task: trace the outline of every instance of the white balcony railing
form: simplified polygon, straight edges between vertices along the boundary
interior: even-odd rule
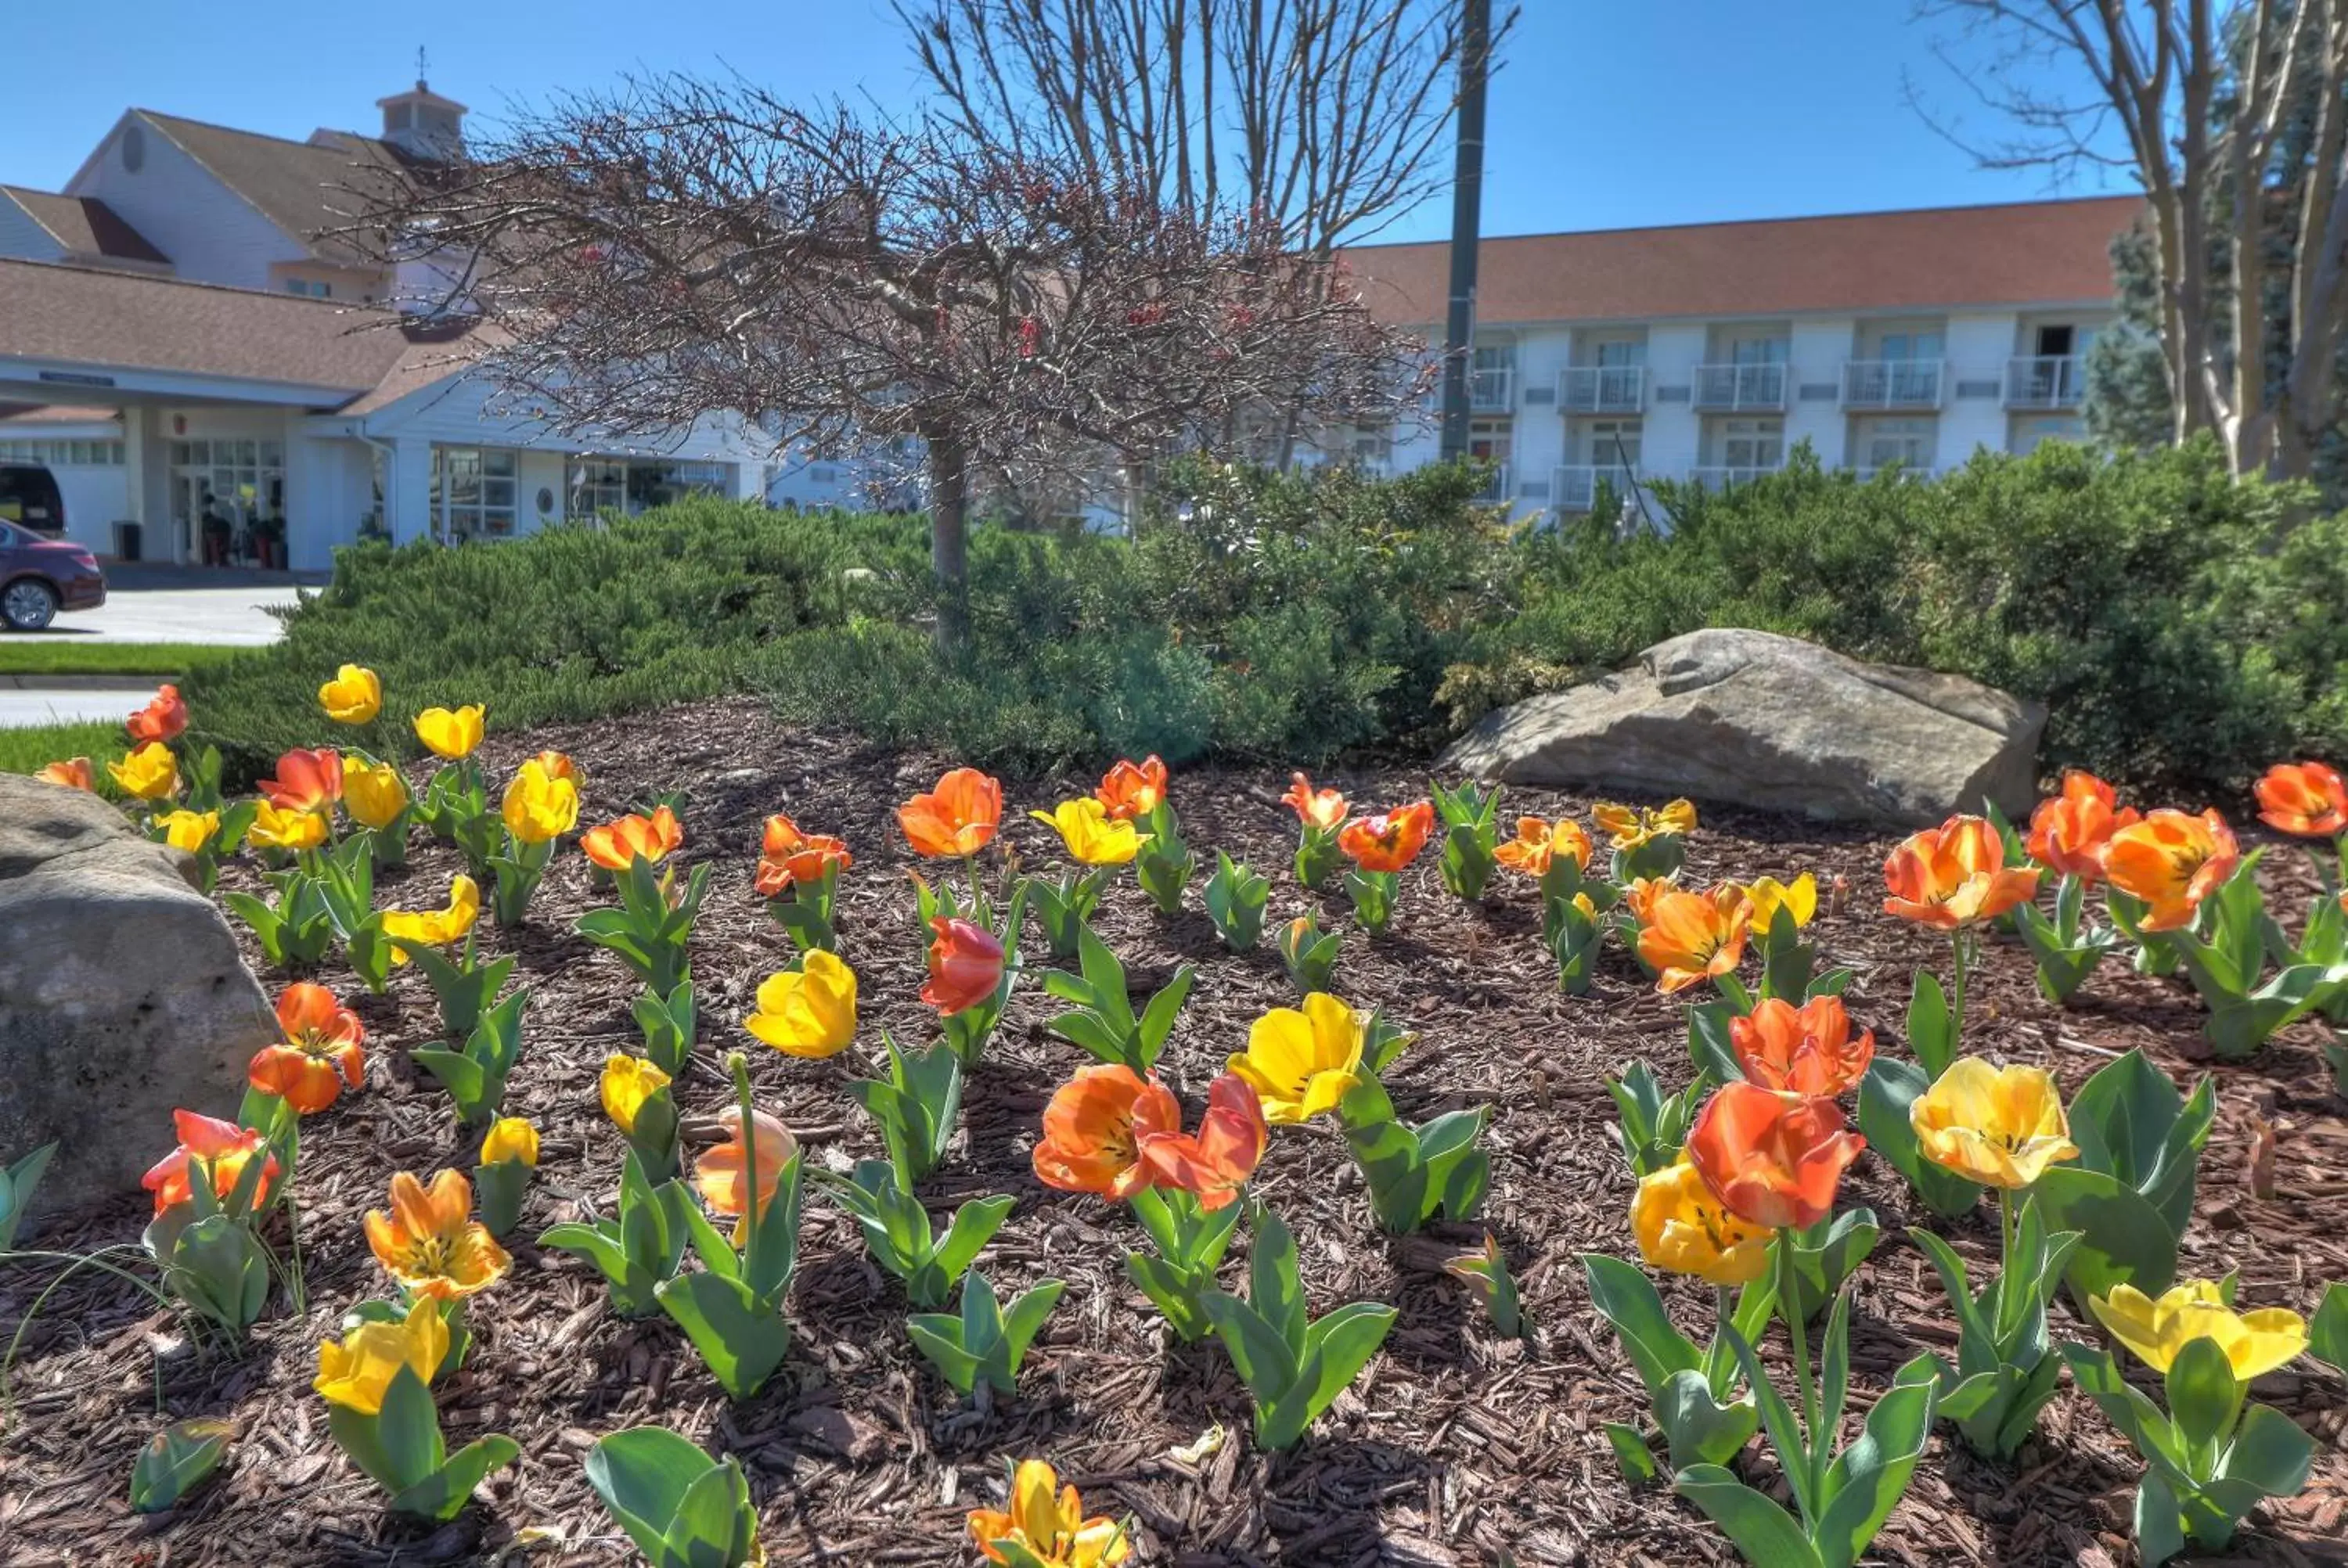
[[[1646,387],[1646,368],[1642,365],[1603,365],[1596,366],[1569,366],[1560,371],[1558,403],[1561,413],[1625,415],[1643,413]]]
[[[1481,414],[1509,413],[1514,410],[1514,374],[1512,366],[1472,369],[1469,374],[1469,405],[1472,412]]]
[[[1708,488],[1722,489],[1752,481],[1781,470],[1784,465],[1781,461],[1766,466],[1696,466],[1688,470],[1688,481]]]
[[[1491,475],[1486,487],[1476,497],[1482,504],[1495,505],[1509,502],[1514,497],[1512,464],[1503,461],[1491,466]]]
[[[2018,356],[2009,360],[2004,394],[2005,406],[2015,409],[2068,409],[2079,405],[2085,392],[2085,359],[2076,355],[2054,356]]]
[[[1694,366],[1692,400],[1694,408],[1706,412],[1782,412],[1787,405],[1788,366],[1782,363],[1756,364],[1705,364]]]
[[[1847,361],[1843,367],[1841,393],[1843,407],[1849,409],[1934,409],[1941,405],[1944,362],[1939,359]]]
[[[1560,466],[1553,471],[1551,502],[1560,512],[1585,513],[1593,509],[1601,487],[1609,487],[1617,498],[1627,498],[1641,487],[1641,477],[1635,466],[1611,464],[1598,465]]]

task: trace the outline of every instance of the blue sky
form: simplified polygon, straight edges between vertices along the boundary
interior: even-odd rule
[[[2032,199],[2097,190],[2092,184],[2056,188],[2042,170],[1988,172],[1932,131],[1903,99],[1903,70],[1948,110],[1968,107],[1966,89],[1937,64],[1903,0],[1531,0],[1493,92],[1485,218],[1487,233],[1615,227]],[[916,88],[907,53],[883,0],[424,0],[384,9],[251,0],[206,11],[156,0],[29,0],[8,26],[8,93],[0,112],[0,181],[55,190],[65,182],[123,108],[132,105],[299,138],[319,125],[373,130],[376,98],[407,85],[419,43],[429,50],[434,87],[488,113],[637,69],[732,70],[788,93],[865,95],[901,107]],[[1410,216],[1385,238],[1437,238],[1447,226],[1447,199]]]

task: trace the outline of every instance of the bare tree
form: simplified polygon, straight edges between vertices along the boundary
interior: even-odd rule
[[[495,322],[512,341],[487,368],[565,430],[648,432],[725,410],[778,418],[791,441],[856,447],[912,436],[924,453],[943,642],[959,641],[967,519],[974,494],[1035,489],[1049,472],[1097,476],[1113,455],[1210,442],[1254,408],[1301,403],[1335,416],[1395,412],[1411,395],[1403,343],[1317,261],[1287,249],[1271,226],[1194,214],[1044,149],[1021,153],[973,140],[949,125],[887,126],[839,108],[810,116],[755,87],[664,77],[554,104],[365,216],[406,258],[437,257],[445,298]]]
[[[1919,15],[1955,22],[1953,46],[1983,46],[1985,58],[1956,61],[1972,90],[2017,126],[2013,139],[1977,150],[1993,166],[2110,167],[2131,171],[2145,190],[2153,237],[2162,346],[2178,438],[2206,429],[2221,436],[2236,471],[2305,476],[2320,440],[2342,420],[2341,351],[2348,333],[2348,0],[1917,0]],[[2083,76],[2088,91],[2065,90]]]

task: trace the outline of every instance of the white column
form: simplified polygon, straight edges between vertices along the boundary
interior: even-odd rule
[[[126,467],[125,487],[129,517],[142,525],[142,556],[149,561],[176,561],[182,559],[181,543],[170,507],[170,446],[163,433],[162,411],[148,405],[131,405],[122,411]],[[110,550],[113,541],[109,538],[103,546]]]
[[[1674,323],[1651,326],[1647,343],[1649,408],[1643,421],[1642,468],[1648,477],[1681,479],[1700,461],[1701,419],[1691,404],[1694,367],[1705,354],[1707,333],[1703,323]]]
[[[1849,423],[1840,403],[1840,388],[1845,363],[1854,355],[1855,328],[1851,318],[1795,322],[1788,348],[1791,368],[1785,446],[1789,456],[1797,444],[1807,439],[1822,466],[1830,470],[1846,465]],[[1832,390],[1828,396],[1804,396],[1804,389]]]
[[[418,437],[404,437],[391,441],[392,457],[388,466],[389,486],[386,502],[387,526],[395,545],[403,545],[431,535],[430,490],[432,455],[429,440]]]
[[[1950,317],[1947,326],[1947,355],[1943,410],[1940,422],[1936,465],[1944,467],[1962,465],[1980,446],[2001,452],[2008,447],[2008,418],[2002,398],[2006,360],[2014,351],[2015,316],[2006,313]]]

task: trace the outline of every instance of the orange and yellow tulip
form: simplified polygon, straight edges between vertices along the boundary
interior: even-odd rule
[[[837,1055],[852,1042],[858,1025],[858,981],[852,968],[834,954],[819,948],[808,951],[798,969],[776,972],[760,984],[757,993],[757,1010],[745,1018],[744,1026],[749,1034],[789,1056],[818,1061]]]
[[[999,986],[1004,965],[1004,945],[986,928],[962,918],[939,917],[930,922],[934,936],[926,954],[928,979],[920,994],[922,1000],[937,1009],[942,1016],[952,1016],[991,999]]]
[[[1498,844],[1494,856],[1498,864],[1536,878],[1546,876],[1558,856],[1570,860],[1579,869],[1587,870],[1594,851],[1590,836],[1578,822],[1567,817],[1551,822],[1536,816],[1519,817],[1515,838]]]
[[[1615,803],[1598,803],[1592,806],[1592,820],[1609,837],[1612,847],[1622,850],[1634,849],[1658,836],[1684,835],[1693,831],[1698,823],[1695,808],[1690,801],[1680,797],[1658,808],[1636,808]]]
[[[121,792],[139,800],[152,802],[175,794],[180,786],[177,757],[167,745],[157,740],[141,743],[118,762],[108,763],[108,771]]]
[[[672,809],[664,804],[648,817],[633,813],[586,831],[580,838],[581,848],[593,864],[614,872],[623,871],[639,859],[655,866],[684,844],[683,830]]]
[[[1045,1184],[1059,1190],[1098,1194],[1120,1201],[1152,1184],[1153,1172],[1141,1159],[1141,1145],[1148,1138],[1179,1132],[1180,1109],[1172,1093],[1152,1074],[1146,1077],[1119,1063],[1083,1067],[1053,1094],[1043,1113],[1043,1135],[1031,1154],[1035,1173]]]
[[[2214,809],[2197,815],[2167,808],[2151,811],[2142,820],[2115,833],[2104,850],[2102,867],[2111,886],[2147,906],[2140,927],[2148,933],[2174,929],[2191,922],[2202,901],[2232,876],[2240,861],[2240,845],[2232,831]]]
[[[1774,923],[1777,910],[1786,909],[1797,928],[1806,927],[1815,917],[1818,902],[1818,886],[1814,875],[1805,871],[1789,883],[1782,883],[1773,877],[1762,876],[1739,888],[1752,905],[1751,928],[1756,934],[1766,936]]]
[[[485,732],[485,710],[480,704],[469,704],[454,710],[436,707],[417,713],[412,724],[418,740],[438,756],[448,761],[459,761],[470,755],[482,741]]]
[[[471,876],[461,872],[452,876],[448,906],[439,910],[413,911],[386,908],[381,917],[383,936],[391,943],[394,963],[407,963],[406,948],[416,947],[447,948],[466,938],[478,919],[480,904],[479,887]]]
[[[1623,887],[1622,906],[1640,927],[1651,923],[1657,902],[1666,894],[1683,891],[1672,879],[1661,877],[1637,877]]]
[[[369,1246],[382,1267],[413,1296],[451,1301],[474,1295],[503,1276],[512,1260],[479,1222],[471,1219],[472,1190],[469,1181],[457,1170],[442,1170],[427,1187],[408,1172],[395,1173],[388,1190],[392,1212],[370,1210],[363,1222]]]
[[[694,1184],[711,1212],[737,1219],[733,1240],[740,1246],[747,1236],[749,1225],[775,1198],[784,1168],[798,1152],[797,1140],[781,1121],[766,1112],[753,1110],[749,1139],[745,1138],[740,1105],[735,1104],[719,1111],[716,1120],[726,1134],[726,1140],[704,1152],[695,1162]],[[750,1166],[756,1161],[756,1198],[754,1209],[748,1185]]]
[[[1889,895],[1883,907],[1887,914],[1940,929],[1954,931],[1995,918],[2034,896],[2040,873],[2036,868],[2006,868],[2003,838],[1990,823],[1979,816],[1957,815],[1937,827],[1920,830],[1896,846],[1885,862],[1884,874]]]
[[[1649,1266],[1694,1276],[1718,1287],[1733,1287],[1751,1283],[1769,1269],[1771,1232],[1729,1213],[1712,1191],[1694,1164],[1684,1153],[1680,1159],[1641,1178],[1631,1213],[1631,1225],[1643,1259]]]
[[[1365,873],[1397,873],[1411,864],[1426,843],[1436,817],[1432,802],[1422,800],[1406,806],[1346,822],[1338,834],[1338,847]]]
[[[1055,827],[1072,860],[1093,868],[1129,864],[1151,840],[1152,835],[1137,832],[1131,818],[1118,818],[1096,797],[1083,796],[1059,803],[1053,812],[1031,811],[1028,815]]]
[[[2318,761],[2274,764],[2254,785],[2262,820],[2279,831],[2301,836],[2329,837],[2348,834],[2348,783],[2338,770]]]
[[[260,780],[257,787],[267,800],[283,810],[326,813],[341,800],[344,791],[343,764],[339,753],[330,748],[314,751],[297,749],[285,752],[278,761],[276,775]]]
[[[1871,1063],[1875,1043],[1871,1030],[1862,1030],[1855,1040],[1851,1037],[1851,1021],[1839,996],[1823,995],[1812,998],[1797,1008],[1780,999],[1767,998],[1756,1002],[1750,1015],[1730,1020],[1731,1045],[1747,1080],[1773,1091],[1831,1097],[1855,1089]]]
[[[2310,1339],[2306,1321],[2297,1313],[2282,1308],[2260,1308],[2240,1314],[2228,1305],[2219,1284],[2203,1278],[2180,1283],[2157,1297],[2149,1297],[2132,1285],[2120,1284],[2107,1296],[2088,1297],[2089,1309],[2123,1345],[2152,1368],[2166,1374],[2184,1347],[2198,1338],[2210,1338],[2225,1355],[2236,1380],[2246,1382],[2289,1364],[2306,1349]]]
[[[332,722],[352,725],[366,724],[376,717],[382,706],[382,688],[379,677],[371,670],[351,662],[341,665],[335,678],[320,685],[317,694],[322,710]]]
[[[1201,1209],[1212,1213],[1237,1200],[1260,1163],[1269,1136],[1265,1115],[1256,1091],[1243,1077],[1229,1072],[1218,1077],[1210,1087],[1209,1104],[1195,1135],[1169,1131],[1150,1133],[1140,1138],[1138,1151],[1154,1185],[1178,1188],[1194,1194]]]
[[[2029,1187],[2054,1163],[2075,1158],[2080,1152],[2068,1137],[2066,1114],[2054,1080],[2043,1069],[2023,1065],[1996,1068],[1979,1057],[1962,1057],[1951,1063],[1927,1091],[1910,1103],[1910,1119],[1921,1153],[1936,1163],[1971,1180],[2008,1191]]]
[[[312,1387],[329,1402],[366,1415],[378,1415],[392,1381],[404,1366],[428,1388],[448,1351],[450,1333],[438,1302],[418,1296],[399,1322],[365,1321],[354,1328],[340,1341],[324,1340],[319,1347],[319,1369]]]
[[[91,760],[86,756],[50,762],[36,771],[33,776],[46,783],[94,793],[94,776]]]
[[[1128,1560],[1131,1549],[1119,1524],[1106,1516],[1084,1519],[1078,1492],[1073,1485],[1060,1490],[1054,1467],[1039,1460],[1022,1460],[1014,1471],[1009,1511],[973,1510],[966,1520],[970,1534],[987,1561],[1000,1565],[1014,1561],[1002,1548],[1014,1545],[1027,1553],[1021,1561],[1038,1563],[1045,1568],[1113,1568]]]
[[[1272,1008],[1251,1026],[1247,1051],[1228,1057],[1226,1071],[1245,1080],[1258,1095],[1268,1122],[1292,1125],[1336,1109],[1345,1094],[1359,1082],[1368,1020],[1335,996],[1317,991],[1303,997],[1302,1009]]]
[[[1303,827],[1326,832],[1335,829],[1345,820],[1350,808],[1346,796],[1332,787],[1315,790],[1305,773],[1296,772],[1292,774],[1292,785],[1282,801],[1293,807]]]
[[[398,767],[389,763],[373,763],[355,753],[343,758],[343,805],[350,819],[361,826],[379,832],[389,827],[410,803],[410,794]]]
[[[1752,904],[1743,889],[1731,885],[1701,894],[1667,887],[1653,896],[1638,937],[1637,950],[1642,959],[1658,971],[1658,988],[1663,994],[1674,993],[1704,979],[1733,974],[1742,960],[1752,921]]]
[[[149,703],[128,718],[125,727],[131,739],[138,743],[168,743],[176,739],[184,732],[189,722],[189,712],[176,686],[169,683],[160,686]]]
[[[1168,770],[1160,758],[1153,753],[1139,764],[1121,759],[1104,776],[1094,796],[1112,820],[1128,821],[1148,815],[1167,797]]]
[[[547,844],[576,825],[581,803],[576,785],[568,774],[548,769],[543,755],[524,761],[510,779],[500,801],[500,816],[516,843],[527,845]]]
[[[175,1204],[190,1200],[198,1166],[209,1168],[214,1194],[224,1200],[232,1194],[249,1162],[258,1153],[266,1159],[252,1201],[257,1208],[265,1199],[279,1173],[278,1160],[262,1134],[234,1123],[181,1109],[172,1112],[179,1145],[142,1176],[142,1185],[154,1194],[155,1212],[159,1214]]]
[[[247,831],[246,841],[256,847],[297,851],[314,850],[327,841],[331,829],[324,816],[321,813],[284,808],[266,800],[256,802],[253,818]]]
[[[2102,852],[2114,832],[2139,821],[2136,808],[2116,808],[2114,787],[2089,773],[2073,769],[2065,774],[2061,792],[2040,802],[2031,818],[2026,845],[2030,856],[2057,874],[2096,882],[2102,877]]]
[[[654,1062],[623,1051],[609,1053],[599,1081],[600,1102],[608,1118],[623,1134],[633,1135],[640,1111],[654,1095],[671,1083],[671,1076]]]
[[[754,889],[760,897],[777,898],[792,886],[819,884],[828,872],[847,869],[853,862],[843,840],[835,836],[803,834],[789,815],[778,813],[765,819],[761,852],[754,877]]]
[[[342,1005],[326,987],[299,981],[283,989],[275,1009],[283,1039],[257,1052],[249,1065],[248,1077],[252,1088],[280,1097],[298,1114],[311,1114],[333,1105],[345,1083],[354,1090],[364,1084],[364,1028],[355,1013]]]
[[[974,768],[954,768],[942,776],[932,791],[916,794],[898,808],[899,824],[907,842],[917,855],[933,858],[966,858],[975,855],[994,838],[1001,817],[1002,797],[1000,782]]]
[[[1863,1138],[1849,1130],[1841,1109],[1833,1100],[1774,1091],[1756,1083],[1739,1081],[1722,1085],[1706,1102],[1692,1128],[1684,1149],[1712,1194],[1729,1213],[1749,1224],[1773,1230],[1808,1227],[1830,1214],[1843,1173],[1866,1145]]]

